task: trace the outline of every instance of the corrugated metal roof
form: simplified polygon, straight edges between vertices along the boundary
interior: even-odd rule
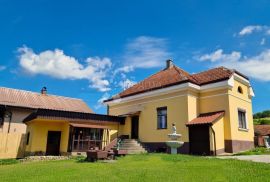
[[[60,120],[72,122],[77,122],[102,123],[110,122],[121,123],[125,121],[125,118],[116,116],[106,115],[90,113],[77,112],[65,111],[53,110],[43,109],[39,109],[32,113],[23,120],[23,122],[27,122],[31,121],[35,119],[54,120]]]
[[[187,126],[194,125],[210,124],[214,122],[219,118],[223,116],[225,112],[223,111],[217,111],[219,112],[214,112],[201,114],[196,118],[192,120],[186,124]]]
[[[27,91],[15,89],[0,87],[0,105],[5,105],[9,106],[22,107],[38,109],[48,109],[55,110],[70,111],[79,112],[92,113],[92,110],[88,107],[86,103],[80,99],[70,98],[66,97],[47,94],[43,94],[34,92]]]

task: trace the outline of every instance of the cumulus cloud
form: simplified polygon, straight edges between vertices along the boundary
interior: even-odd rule
[[[6,66],[0,65],[0,71],[2,71],[6,69]]]
[[[107,93],[106,93],[104,94],[103,94],[101,98],[97,101],[97,105],[95,105],[95,109],[99,109],[105,106],[103,102],[105,100],[109,99],[110,97],[111,96]]]
[[[136,82],[128,79],[126,79],[124,80],[119,82],[119,86],[124,90],[125,90],[130,87],[136,84]]]
[[[108,58],[90,57],[85,60],[85,65],[81,64],[78,60],[73,57],[65,55],[63,51],[58,49],[52,50],[48,50],[41,52],[37,54],[30,48],[25,46],[18,49],[19,55],[19,62],[21,67],[26,71],[32,74],[38,74],[47,75],[55,78],[62,79],[73,79],[71,80],[80,79],[87,79],[90,83],[90,87],[97,89],[104,92],[110,90],[109,86],[109,82],[106,78],[107,71],[110,69],[112,64],[110,59]]]
[[[239,33],[240,36],[243,36],[251,34],[257,32],[264,32],[266,34],[270,35],[270,28],[269,26],[261,25],[248,25],[250,26],[246,26],[243,28],[242,29]]]
[[[227,54],[221,53],[220,59],[217,59],[214,63],[215,66],[224,66],[230,68],[235,69],[249,76],[262,81],[270,81],[270,49],[267,49],[258,54],[259,55],[248,57],[242,57],[240,52],[238,52],[240,56],[236,57],[234,58],[236,59],[231,59],[232,52],[231,54]],[[212,61],[210,57],[207,60]],[[237,51],[232,51],[235,52]]]
[[[128,42],[125,48],[123,59],[124,65],[116,70],[116,73],[121,72],[127,72],[125,73],[132,71],[136,68],[144,68],[142,69],[150,68],[159,67],[163,66],[165,59],[166,61],[169,57],[170,59],[171,54],[167,49],[167,40],[163,38],[152,37],[146,36],[140,36]]]
[[[200,62],[201,61],[205,61],[210,60],[211,62],[222,61],[226,60],[227,61],[236,61],[240,59],[241,57],[241,52],[233,51],[229,54],[224,54],[222,49],[219,49],[217,50],[212,53],[203,55],[199,57]]]

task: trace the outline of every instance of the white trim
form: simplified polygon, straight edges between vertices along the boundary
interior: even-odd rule
[[[122,107],[133,107],[135,105],[140,105],[148,103],[157,102],[157,101],[166,100],[179,97],[189,96],[193,97],[197,99],[199,97],[194,96],[190,94],[181,94],[183,95],[179,95],[165,98],[152,100],[150,101],[137,103],[135,104],[131,104],[122,106],[118,106],[114,108],[110,108],[110,110],[118,109]]]
[[[218,82],[205,85],[201,86],[200,89],[201,93],[208,92],[206,91],[211,91],[223,88],[233,88],[234,84],[234,80],[232,76],[230,79],[223,81]]]
[[[231,77],[229,80],[221,81],[222,82],[213,83],[201,86],[191,83],[186,83],[169,87],[143,93],[130,96],[127,97],[114,99],[115,100],[105,102],[105,104],[110,105],[128,102],[140,99],[144,99],[149,97],[160,96],[162,93],[162,95],[172,93],[179,91],[188,90],[186,89],[191,89],[199,92],[199,91],[203,92],[211,90],[215,90],[223,88],[232,88],[233,86],[233,80]]]
[[[156,96],[172,93],[189,89],[202,93],[219,89],[226,88],[232,89],[234,85],[234,80],[236,80],[244,84],[249,86],[251,90],[249,92],[249,96],[254,96],[254,93],[250,85],[250,83],[247,79],[236,73],[234,73],[228,80],[212,83],[201,86],[194,84],[189,82],[176,85],[147,92],[121,98],[116,98],[113,100],[105,102],[105,104],[110,105],[122,103],[124,103],[137,100],[139,99],[143,99]]]
[[[249,129],[248,125],[247,110],[239,107],[237,109],[238,126],[238,129],[248,131]],[[246,128],[240,128],[239,123],[239,112],[238,114],[239,111],[242,112],[246,113],[245,114],[245,118]]]
[[[248,80],[242,76],[236,73],[233,74],[234,79],[246,85],[250,86],[250,84],[249,80]]]
[[[143,93],[134,95],[133,96],[123,97],[125,98],[120,98],[110,101],[104,103],[109,105],[112,104],[114,104],[123,103],[132,101],[140,99],[143,99],[151,97],[163,95],[176,92],[185,90],[189,88],[193,89],[198,90],[200,87],[192,83],[186,83],[182,84],[169,87],[156,90]]]

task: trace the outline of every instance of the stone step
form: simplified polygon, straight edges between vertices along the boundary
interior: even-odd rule
[[[127,154],[134,154],[147,153],[147,151],[137,140],[133,139],[125,139],[121,141],[119,148],[123,150],[125,150],[129,153]]]
[[[146,150],[144,148],[138,147],[120,147],[120,149],[127,150]]]
[[[119,145],[125,147],[131,146],[135,146],[142,147],[141,145],[137,143],[138,144],[131,144],[127,143],[123,143]]]

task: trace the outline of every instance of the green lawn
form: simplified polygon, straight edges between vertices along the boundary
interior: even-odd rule
[[[75,160],[39,162],[34,162],[5,165],[0,166],[0,176],[1,181],[55,181],[140,181],[162,181],[166,182],[171,181],[200,181],[198,182],[210,181],[269,181],[270,177],[270,164],[256,163],[243,161],[219,159],[203,157],[199,157],[179,155],[155,154],[133,155],[127,156],[118,160],[114,163],[103,163],[99,162],[95,163],[80,162]]]

